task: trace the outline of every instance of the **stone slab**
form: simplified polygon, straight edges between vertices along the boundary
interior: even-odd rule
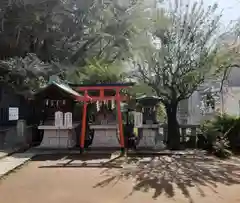
[[[22,148],[14,148],[16,149],[13,148],[9,149],[11,148],[8,149],[0,150],[0,159],[5,158],[5,157],[10,155],[20,150]]]
[[[13,151],[8,150],[10,151],[7,151],[3,150],[5,151],[0,151],[0,159],[5,158],[7,156],[9,156],[7,155]]]
[[[96,129],[94,132],[94,136],[92,146],[91,144],[91,148],[102,147],[108,148],[115,147],[120,147],[120,144],[117,137],[118,136],[116,130],[116,129],[101,130]]]
[[[76,144],[76,138],[75,131],[73,130],[64,129],[58,130],[45,129],[43,139],[41,143],[38,147],[41,148],[71,148],[75,146]]]
[[[26,153],[16,153],[11,156],[7,156],[7,157],[1,159],[0,162],[0,178],[7,174],[18,167],[22,165],[31,159],[31,158],[36,155],[33,153],[24,152]]]
[[[155,146],[155,142],[156,132],[155,130],[147,129],[143,129],[143,132],[142,137],[138,145],[138,147],[147,147],[154,148]]]

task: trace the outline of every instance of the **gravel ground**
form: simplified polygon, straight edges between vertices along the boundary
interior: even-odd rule
[[[210,157],[192,157],[176,156],[170,157],[166,156],[156,157],[122,158],[108,162],[110,157],[106,156],[76,156],[50,156],[46,156],[37,157],[32,161],[17,171],[0,180],[0,202],[9,203],[74,203],[141,203],[162,202],[169,203],[173,202],[182,203],[192,202],[197,203],[203,202],[212,203],[240,203],[240,162],[235,160],[231,161],[220,161]]]

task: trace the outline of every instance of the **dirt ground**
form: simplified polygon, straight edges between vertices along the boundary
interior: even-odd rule
[[[225,203],[229,202],[234,203],[240,202],[240,162],[238,159],[226,162],[217,160],[211,157],[168,156],[152,157],[144,157],[118,159],[108,162],[109,156],[82,156],[78,155],[72,156],[52,156],[37,157],[32,161],[15,172],[0,180],[0,202],[9,203],[74,203],[141,203],[162,202],[169,203],[173,202],[182,203],[188,202],[195,203],[205,202],[210,203]]]

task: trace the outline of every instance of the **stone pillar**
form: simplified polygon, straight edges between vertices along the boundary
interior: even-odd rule
[[[17,123],[16,127],[17,139],[17,145],[19,145],[24,146],[28,144],[27,141],[26,123],[26,121],[24,120],[18,120]]]

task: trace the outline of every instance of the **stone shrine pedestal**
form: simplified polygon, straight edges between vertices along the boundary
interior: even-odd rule
[[[159,125],[157,124],[143,124],[141,128],[139,130],[139,135],[141,138],[137,147],[144,148],[155,148],[157,143],[156,142],[156,136],[158,135],[158,131]]]
[[[90,125],[90,129],[94,129],[94,136],[91,148],[100,148],[104,147],[105,148],[120,147],[119,140],[117,132],[118,126],[117,124],[111,124],[107,125]]]
[[[75,124],[71,127],[68,127],[64,126],[60,127],[43,125],[38,127],[39,130],[43,130],[44,132],[43,139],[41,143],[38,147],[39,148],[57,148],[61,149],[72,148],[76,146],[76,137],[75,128],[80,124]]]

